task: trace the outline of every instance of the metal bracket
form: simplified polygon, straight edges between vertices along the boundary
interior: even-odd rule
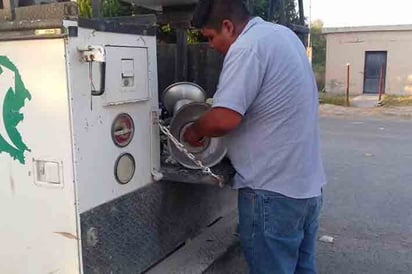
[[[90,45],[84,48],[77,47],[77,49],[81,54],[81,60],[84,62],[89,63],[89,77],[92,85],[91,96],[99,96],[103,94],[105,89],[105,83],[106,65],[105,61],[106,61],[105,49],[104,46]],[[94,62],[100,63],[100,68],[101,78],[100,89],[95,90],[93,82],[92,63]]]
[[[156,181],[160,181],[162,180],[164,176],[163,173],[157,170],[152,170],[152,172],[151,173],[154,180],[154,181],[158,182]]]
[[[82,60],[85,62],[105,62],[105,50],[103,46],[90,45],[85,48],[77,48],[78,51],[81,52],[82,56]]]

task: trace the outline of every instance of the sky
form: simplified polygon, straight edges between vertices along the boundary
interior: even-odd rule
[[[311,14],[312,20],[321,19],[324,23],[324,27],[362,26],[375,25],[389,25],[412,24],[412,0],[330,0],[303,0],[305,8],[305,16],[309,18],[309,5],[311,1]]]

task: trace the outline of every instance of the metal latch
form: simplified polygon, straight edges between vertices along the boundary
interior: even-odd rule
[[[82,48],[78,47],[77,49],[82,55],[82,60],[85,62],[105,62],[105,50],[103,46],[91,45],[88,46],[84,48]]]

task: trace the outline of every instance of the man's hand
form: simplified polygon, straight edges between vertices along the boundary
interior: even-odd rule
[[[194,147],[204,146],[203,137],[219,137],[223,136],[227,134],[233,130],[241,123],[242,119],[242,115],[230,109],[221,107],[217,107],[211,109],[205,113],[202,117],[193,124],[187,127],[186,131],[183,134],[183,141],[189,144]]]
[[[183,141],[187,143],[193,147],[200,147],[204,145],[204,140],[203,136],[199,136],[196,131],[193,125],[191,125],[186,128],[184,133],[183,136]]]

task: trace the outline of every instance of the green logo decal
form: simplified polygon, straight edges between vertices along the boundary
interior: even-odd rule
[[[31,95],[25,87],[18,70],[14,64],[5,56],[0,56],[0,115],[0,141],[0,153],[6,152],[14,159],[23,164],[25,163],[24,151],[31,151],[23,142],[22,138],[16,127],[24,118],[22,113],[20,113],[21,108],[24,107],[26,99],[31,100]]]

